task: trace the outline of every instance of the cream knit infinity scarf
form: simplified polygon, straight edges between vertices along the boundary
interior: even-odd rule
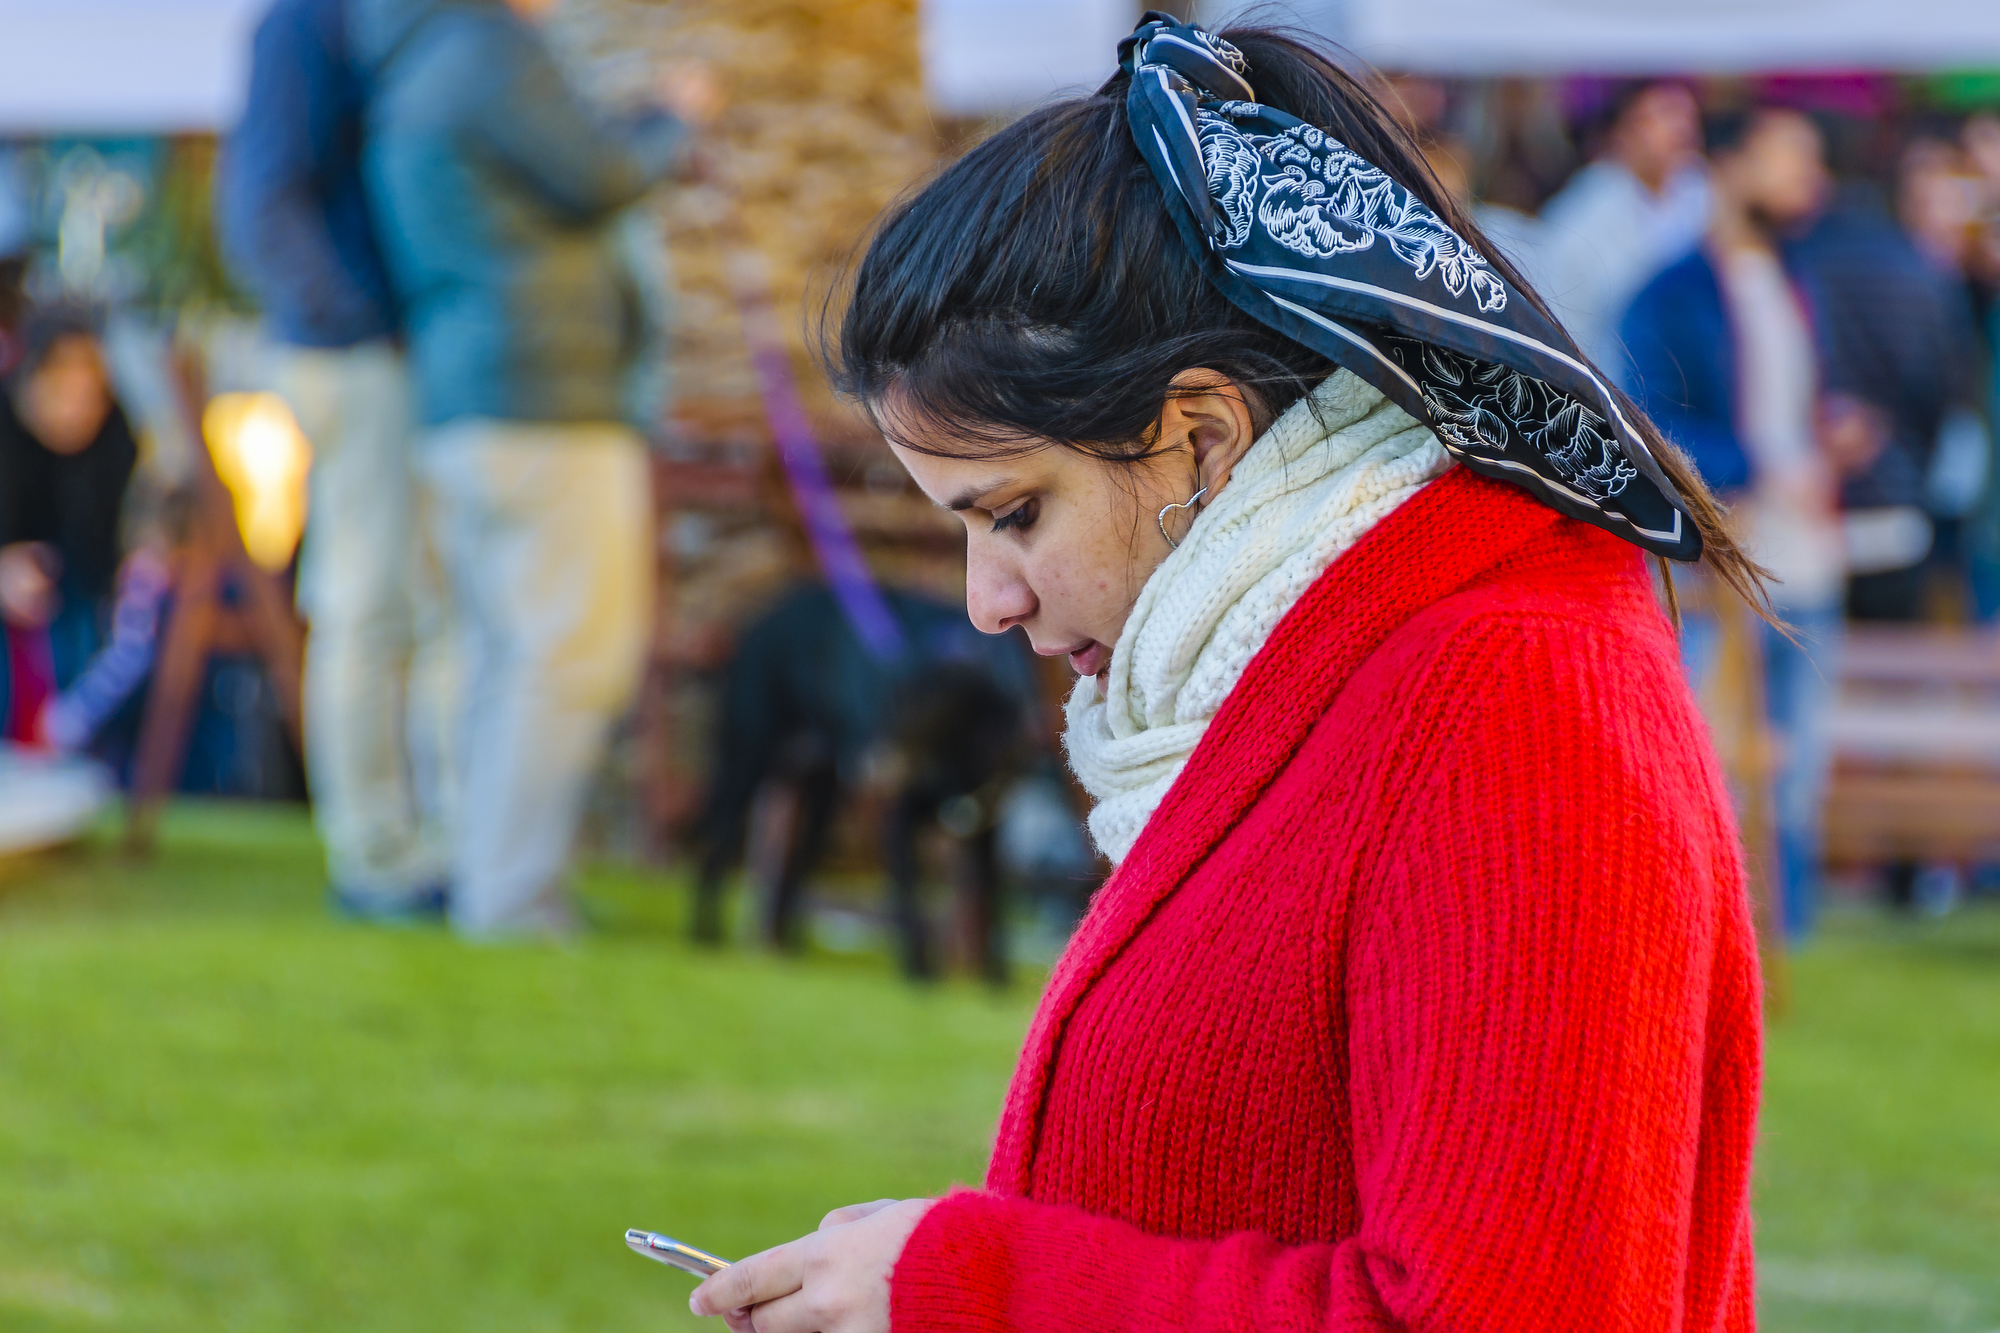
[[[1236,465],[1227,483],[1198,514],[1188,534],[1145,583],[1117,642],[1103,687],[1094,676],[1079,679],[1066,706],[1066,749],[1078,778],[1097,803],[1087,822],[1096,845],[1115,861],[1123,860],[1245,668],[1292,605],[1343,550],[1450,464],[1436,436],[1351,372],[1341,369],[1281,416]]]

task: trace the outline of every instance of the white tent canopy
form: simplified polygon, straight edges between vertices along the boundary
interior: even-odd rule
[[[1465,75],[1852,70],[1919,72],[2000,64],[2000,0],[1930,0],[1888,5],[1878,0],[1196,0],[1175,5],[1213,28],[1241,13],[1254,22],[1297,26],[1327,36],[1381,69]],[[987,114],[1018,110],[1062,90],[1093,86],[1112,72],[1115,42],[1130,29],[1141,5],[1129,0],[921,0],[926,85],[933,106],[948,114]]]
[[[2000,0],[1918,0],[1914,3],[1884,3],[1880,0],[1295,0],[1290,4],[1253,6],[1257,15],[1290,8],[1306,23],[1380,68],[1466,75],[1847,70],[1911,72],[2000,64]],[[1212,16],[1247,6],[1211,2],[1205,11]]]
[[[921,44],[926,93],[931,105],[942,114],[975,116],[1019,111],[1060,91],[1096,88],[1116,70],[1116,43],[1133,28],[1139,10],[1126,0],[920,0]]]
[[[0,135],[76,133],[153,133],[224,128],[234,121],[246,78],[249,33],[269,0],[0,0]]]
[[[1246,7],[1264,20],[1293,21],[1338,40],[1381,67],[1463,74],[1854,69],[1916,71],[2000,64],[2000,0],[1930,0],[1892,5],[1873,0],[1261,0],[1252,4],[1210,0],[1180,5],[1212,23]],[[0,0],[0,135],[76,132],[135,133],[225,128],[236,116],[244,81],[249,32],[267,0]],[[946,113],[983,114],[1021,108],[1063,88],[1093,85],[1111,72],[1114,45],[1136,18],[1137,0],[922,0],[925,75],[933,104]]]

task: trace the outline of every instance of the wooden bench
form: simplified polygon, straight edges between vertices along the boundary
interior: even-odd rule
[[[1850,628],[1841,663],[1838,699],[1830,725],[1836,765],[1826,810],[1827,856],[1832,864],[1862,865],[1896,861],[1970,861],[2000,859],[2000,633],[1955,627],[1862,625]]]

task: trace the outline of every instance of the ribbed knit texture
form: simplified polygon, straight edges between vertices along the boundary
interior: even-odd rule
[[[1450,464],[1435,436],[1352,372],[1340,370],[1281,415],[1236,464],[1225,486],[1198,513],[1186,536],[1143,586],[1117,643],[1103,685],[1094,676],[1078,679],[1066,708],[1065,743],[1073,771],[1096,802],[1087,822],[1095,844],[1115,862],[1123,859],[1245,669],[1286,613],[1339,554]]]
[[[1327,569],[1254,660],[1054,971],[1007,1099],[985,1190],[955,1193],[929,1212],[904,1249],[891,1286],[895,1333],[1009,1333],[1657,1330],[1745,1333],[1754,1327],[1749,1178],[1760,1064],[1759,975],[1728,796],[1637,551],[1504,487],[1457,469],[1413,498]]]

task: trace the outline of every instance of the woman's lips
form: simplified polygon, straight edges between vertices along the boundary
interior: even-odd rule
[[[1109,667],[1112,655],[1112,648],[1093,640],[1083,646],[1068,652],[1068,659],[1073,669],[1081,676],[1096,676]]]
[[[1067,649],[1059,647],[1044,648],[1036,646],[1034,650],[1038,655],[1047,656],[1065,655],[1073,668],[1079,675],[1096,676],[1108,668],[1112,655],[1112,648],[1094,640],[1087,640],[1075,647]]]

